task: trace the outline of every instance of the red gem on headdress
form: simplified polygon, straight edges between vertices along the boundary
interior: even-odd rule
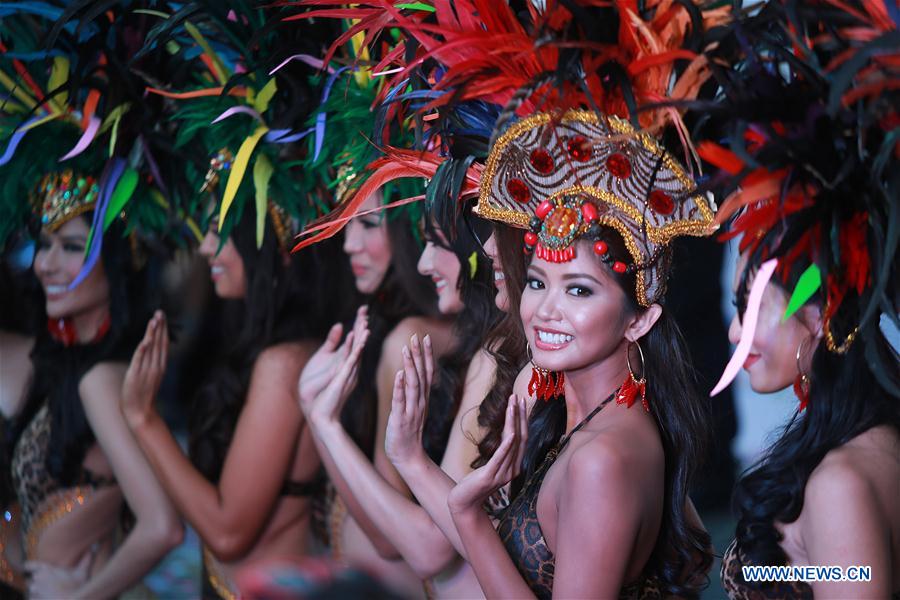
[[[596,206],[590,202],[584,202],[581,207],[581,211],[585,222],[589,223],[594,220],[598,219],[598,212]]]
[[[674,211],[674,203],[671,196],[660,190],[656,189],[650,193],[648,200],[651,209],[655,212],[662,215],[671,215]]]
[[[623,272],[624,274],[627,269],[627,265],[624,263],[620,261],[616,261],[612,266],[613,270],[618,273],[622,274]]]
[[[543,220],[552,209],[554,205],[548,200],[543,200],[535,210],[535,214],[539,219]]]
[[[602,241],[598,241],[594,243],[593,248],[594,252],[598,255],[601,256],[605,255],[608,251],[608,246],[606,242]]]
[[[574,136],[567,141],[567,151],[572,158],[580,162],[585,162],[591,159],[592,153],[592,148],[588,140],[582,136]]]
[[[607,168],[611,174],[620,179],[624,179],[629,177],[631,173],[631,165],[628,159],[623,155],[619,153],[614,153],[607,158],[606,164]]]
[[[526,183],[519,179],[509,179],[507,183],[507,190],[516,202],[523,204],[527,203],[530,198],[530,191]]]
[[[533,167],[540,173],[546,175],[551,173],[555,166],[552,156],[544,148],[535,148],[530,155],[530,161]]]
[[[538,236],[534,233],[529,231],[524,234],[524,242],[530,246],[535,246],[538,240]]]
[[[571,245],[562,249],[551,249],[541,244],[537,246],[536,256],[540,259],[550,262],[557,263],[563,263],[571,261],[575,258],[575,248]]]

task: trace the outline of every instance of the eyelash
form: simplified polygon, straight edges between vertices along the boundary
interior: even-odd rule
[[[361,220],[362,225],[366,229],[374,229],[379,227],[380,226],[380,222],[373,222],[365,220]]]
[[[570,294],[577,297],[586,297],[591,296],[593,292],[588,288],[584,286],[574,285],[567,288],[567,293],[570,293],[576,290],[580,290],[584,293],[576,293]]]
[[[536,278],[532,277],[526,277],[526,285],[529,289],[536,290],[543,289],[543,282]]]

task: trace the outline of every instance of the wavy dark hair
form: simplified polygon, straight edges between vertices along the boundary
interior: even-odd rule
[[[456,288],[460,291],[463,308],[456,316],[453,327],[456,340],[454,350],[439,360],[431,390],[423,435],[423,444],[428,455],[438,464],[442,459],[454,420],[460,408],[468,367],[475,355],[483,345],[486,336],[499,320],[500,314],[494,303],[493,268],[483,254],[480,241],[490,235],[490,224],[483,219],[464,213],[453,198],[448,196],[436,199],[429,208],[430,218],[425,218],[425,236],[428,241],[453,252],[460,264],[460,273]],[[439,232],[449,243],[442,242]],[[474,271],[470,261],[475,260]]]
[[[642,340],[648,397],[664,450],[665,462],[664,508],[659,534],[653,551],[644,569],[644,574],[656,576],[666,594],[693,598],[699,594],[701,583],[697,577],[689,577],[686,573],[707,572],[711,565],[710,538],[706,532],[689,524],[685,509],[695,474],[702,463],[710,430],[710,420],[705,403],[696,390],[696,377],[690,364],[685,343],[673,317],[664,306],[661,316]],[[567,414],[565,402],[558,400],[550,402],[536,402],[529,418],[529,436],[520,476],[512,483],[511,491],[514,497],[566,431]],[[612,259],[628,263],[632,260],[618,231],[602,226],[596,239],[586,235],[580,239],[586,242],[606,241]],[[608,265],[604,265],[623,290],[627,299],[625,310],[632,314],[639,314],[643,309],[636,300],[636,274],[615,274]],[[670,260],[664,253],[659,260]]]
[[[877,320],[870,320],[867,330],[861,330],[845,355],[833,353],[821,342],[811,356],[809,403],[804,413],[797,412],[785,426],[779,438],[758,462],[745,472],[734,489],[733,506],[738,519],[736,538],[738,546],[752,564],[785,565],[789,559],[780,545],[783,538],[774,525],[776,521],[787,523],[794,522],[803,510],[805,488],[811,474],[827,453],[873,427],[886,424],[900,433],[900,397],[884,385],[870,371],[872,364],[897,365],[898,356],[881,331]],[[808,265],[801,260],[793,261],[784,281],[776,275],[770,281],[789,294]],[[753,255],[741,276],[737,292],[739,314],[743,314],[744,301],[749,281],[763,259]],[[853,297],[844,300],[843,308],[846,312],[859,314],[859,305]],[[899,389],[900,377],[896,369],[881,373]],[[821,290],[807,302],[822,306]],[[757,583],[747,582],[755,588]]]
[[[241,300],[224,302],[222,323],[216,324],[219,330],[228,334],[224,341],[224,351],[205,384],[197,391],[189,417],[189,453],[195,466],[211,481],[218,480],[241,411],[245,403],[254,364],[262,351],[271,346],[291,341],[323,339],[332,323],[346,317],[356,301],[348,265],[330,260],[339,250],[339,239],[329,240],[294,255],[288,255],[279,245],[271,219],[266,218],[263,244],[257,249],[254,216],[249,210],[237,222],[230,235],[243,262],[247,278],[246,297]]]
[[[496,366],[494,384],[478,408],[478,423],[484,433],[482,439],[478,441],[478,455],[470,466],[477,468],[487,463],[500,444],[508,399],[512,393],[516,378],[527,361],[527,343],[519,314],[519,307],[526,276],[526,264],[522,250],[522,230],[495,221],[493,228],[499,261],[504,274],[509,303],[508,310],[486,337],[484,346],[494,359]]]
[[[357,385],[351,393],[342,411],[341,418],[342,425],[359,447],[371,460],[374,456],[378,407],[377,372],[385,339],[399,322],[409,316],[438,317],[434,284],[417,272],[417,262],[423,248],[418,233],[419,223],[413,222],[407,212],[390,208],[385,215],[389,242],[392,254],[391,264],[379,288],[366,300],[369,304],[369,337],[361,356]],[[353,320],[347,320],[344,331],[349,331]]]
[[[98,343],[80,344],[67,348],[51,337],[47,330],[44,296],[38,291],[35,301],[38,334],[31,355],[33,371],[22,412],[15,421],[8,449],[10,453],[24,429],[46,402],[50,415],[50,437],[47,448],[46,467],[49,473],[64,486],[75,485],[82,476],[82,464],[87,451],[96,440],[86,416],[78,389],[82,377],[98,363],[109,361],[128,362],[142,337],[145,326],[158,301],[153,292],[158,287],[153,285],[159,274],[158,265],[151,261],[137,270],[130,240],[125,234],[124,225],[116,219],[104,235],[101,256],[102,263],[109,287],[110,313],[110,330]],[[90,225],[93,212],[78,216]]]

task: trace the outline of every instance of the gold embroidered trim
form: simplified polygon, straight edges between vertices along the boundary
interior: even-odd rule
[[[331,509],[328,517],[329,539],[331,545],[332,555],[333,559],[341,563],[345,563],[345,559],[343,555],[342,542],[343,525],[347,514],[347,508],[335,490]]]
[[[63,490],[50,495],[41,505],[43,508],[37,511],[31,521],[31,525],[26,534],[26,555],[30,561],[35,558],[38,543],[43,532],[51,525],[73,511],[76,507],[83,506],[85,502],[92,494],[91,487],[79,487]]]
[[[237,591],[231,584],[229,578],[222,573],[218,562],[206,546],[204,544],[203,549],[203,560],[207,573],[207,577],[211,586],[218,595],[225,600],[238,600],[239,596]]]

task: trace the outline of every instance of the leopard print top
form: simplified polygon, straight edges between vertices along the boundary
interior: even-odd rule
[[[583,420],[548,453],[543,462],[527,481],[519,493],[500,515],[497,532],[519,571],[538,599],[551,598],[552,593],[555,565],[554,557],[543,536],[537,514],[537,504],[540,488],[544,477],[575,432],[581,428],[614,397],[610,396]],[[619,599],[650,600],[662,598],[662,593],[655,579],[644,577],[627,585],[620,591]]]
[[[47,499],[64,488],[47,470],[45,459],[50,438],[51,427],[49,408],[45,405],[37,413],[22,433],[14,449],[12,460],[12,478],[21,509],[21,530],[26,533],[30,530],[33,519]],[[115,484],[114,480],[94,475],[87,470],[83,469],[78,485],[94,488]]]

